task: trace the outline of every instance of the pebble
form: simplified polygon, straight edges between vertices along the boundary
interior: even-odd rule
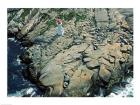
[[[68,87],[70,81],[70,77],[66,72],[64,75],[64,87],[63,85],[64,88]]]
[[[64,82],[69,82],[70,80],[70,76],[66,73],[65,72],[64,78]]]
[[[69,83],[68,82],[64,82],[64,88],[68,87]]]

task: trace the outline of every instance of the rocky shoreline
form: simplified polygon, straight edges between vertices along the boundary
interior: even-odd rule
[[[39,87],[44,90],[44,96],[58,96],[79,97],[96,96],[102,90],[104,91],[102,96],[109,94],[113,85],[119,82],[123,79],[128,75],[133,76],[133,9],[120,10],[122,9],[103,9],[98,8],[94,9],[55,9],[41,9],[35,8],[31,9],[29,8],[27,9],[8,9],[8,37],[16,37],[16,39],[20,41],[22,46],[27,48],[26,52],[19,56],[23,63],[27,65],[27,67],[24,71],[24,76],[35,83]],[[63,25],[65,32],[63,36],[58,36],[54,34],[56,25],[55,22],[55,17],[58,16],[64,21]]]

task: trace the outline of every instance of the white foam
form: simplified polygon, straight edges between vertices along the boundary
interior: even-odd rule
[[[134,90],[133,87],[133,82],[134,80],[130,77],[131,78],[127,78],[126,81],[127,82],[130,84],[126,84],[126,85],[123,89],[121,86],[119,90],[118,86],[116,90],[118,91],[116,91],[111,93],[106,97],[133,97]]]
[[[8,38],[8,40],[13,41],[15,41],[15,38]]]

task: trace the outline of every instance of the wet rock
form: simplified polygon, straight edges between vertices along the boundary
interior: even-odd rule
[[[14,29],[9,29],[8,31],[13,34],[16,33],[20,32],[19,31],[19,29],[17,28],[12,28]]]
[[[70,78],[68,74],[66,72],[64,76],[64,81],[66,82],[70,82]]]
[[[28,54],[27,52],[19,56],[20,60],[21,58],[22,63],[28,64],[32,63],[32,61],[30,57],[29,56],[29,52]]]
[[[21,44],[23,47],[29,47],[33,46],[33,43],[31,41],[27,40],[26,41],[22,41]]]
[[[69,83],[68,82],[64,82],[64,88],[68,87]]]

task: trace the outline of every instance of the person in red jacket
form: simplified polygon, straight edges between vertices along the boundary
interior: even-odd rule
[[[56,34],[62,36],[64,35],[64,29],[62,25],[62,21],[58,16],[56,19],[57,28],[56,26]]]

